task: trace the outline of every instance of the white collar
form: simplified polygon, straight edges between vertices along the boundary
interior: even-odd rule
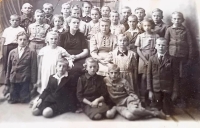
[[[18,46],[18,51],[24,51],[25,47],[22,47]]]
[[[83,17],[87,16],[90,17],[90,14],[85,14],[83,11],[82,16]]]
[[[127,31],[133,33],[134,32],[139,33],[139,31],[137,27],[136,29],[132,30],[128,29]]]
[[[53,77],[59,80],[60,80],[64,77],[68,77],[68,72],[64,72],[66,73],[60,77],[59,77],[57,73],[53,75]]]

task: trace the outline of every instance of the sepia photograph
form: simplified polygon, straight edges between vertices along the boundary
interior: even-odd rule
[[[200,128],[200,55],[200,0],[0,0],[0,128],[83,128],[189,128]]]

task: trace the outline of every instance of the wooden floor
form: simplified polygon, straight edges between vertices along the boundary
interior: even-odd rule
[[[20,128],[30,128],[34,127],[39,128],[39,127],[46,128],[60,128],[64,127],[70,128],[68,127],[77,128],[113,128],[111,127],[118,128],[129,128],[127,127],[134,128],[132,127],[137,128],[137,127],[142,128],[167,128],[167,127],[171,128],[175,127],[186,128],[200,128],[200,110],[194,108],[182,109],[175,109],[175,115],[166,120],[157,119],[157,118],[148,119],[133,121],[129,121],[125,119],[119,115],[117,115],[115,119],[111,120],[105,119],[106,120],[96,121],[91,121],[87,116],[82,113],[79,114],[75,113],[66,113],[58,116],[51,119],[47,119],[41,116],[37,117],[31,115],[31,109],[28,104],[8,104],[3,97],[1,93],[0,95],[0,128],[13,128],[11,127]],[[1,86],[0,91],[1,92],[2,92],[2,88]]]

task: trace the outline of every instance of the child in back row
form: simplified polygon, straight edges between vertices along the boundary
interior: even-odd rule
[[[125,28],[125,30],[126,32],[129,28],[127,21],[128,21],[128,17],[132,14],[131,9],[130,7],[126,6],[125,5],[122,9],[122,14],[121,12],[122,18],[120,21],[120,24],[123,24]]]
[[[104,17],[109,18],[110,17],[110,13],[111,11],[110,7],[105,5],[105,7],[104,5],[101,9],[101,13],[102,19]]]
[[[83,1],[82,8],[82,12],[83,10],[81,20],[87,23],[89,23],[92,19],[90,14],[91,14],[92,5],[90,1]]]
[[[103,80],[103,76],[100,76],[95,73],[97,72],[99,67],[98,65],[98,61],[94,59],[91,57],[90,57],[86,59],[84,66],[85,74],[84,74],[79,78],[77,88],[77,97],[85,114],[91,119],[94,120],[101,120],[108,110],[109,109],[107,105],[105,104],[104,99],[106,99],[107,93],[106,87],[104,82]]]
[[[45,23],[50,25],[51,23],[51,21],[53,17],[53,10],[54,12],[53,5],[50,3],[47,3],[43,4],[43,10],[45,14],[44,24]]]
[[[135,9],[135,15],[137,16],[138,20],[138,28],[143,31],[143,30],[142,27],[143,29],[142,24],[142,20],[143,22],[145,15],[146,17],[145,11],[146,10],[140,7],[139,7]]]
[[[140,100],[130,86],[128,81],[125,79],[120,77],[120,69],[114,64],[108,66],[108,76],[104,78],[109,96],[111,100],[114,104],[115,105],[110,111],[112,115],[115,115],[116,111],[121,115],[127,119],[129,120],[133,120],[140,119],[152,116],[153,117],[157,117],[163,119],[165,119],[165,117],[164,113],[156,110],[154,111],[147,110],[141,106]]]
[[[140,96],[143,107],[144,106],[148,105],[148,99],[146,79],[147,68],[149,59],[154,53],[155,55],[155,46],[156,40],[159,36],[156,34],[152,32],[152,28],[153,30],[155,25],[151,19],[146,19],[142,21],[143,29],[145,32],[139,35],[138,36],[135,43],[135,46],[137,46],[137,52],[139,56],[138,72],[140,81]]]
[[[52,28],[48,31],[52,31],[56,32],[61,33],[65,32],[65,29],[63,27],[64,20],[62,15],[56,14],[53,16],[52,23],[53,21],[53,28]]]

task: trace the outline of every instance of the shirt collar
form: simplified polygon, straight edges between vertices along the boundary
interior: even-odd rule
[[[111,33],[110,32],[106,35],[104,35],[100,32],[102,39],[104,37],[108,37],[106,38],[110,37]]]
[[[25,47],[22,47],[18,46],[18,51],[24,51]]]
[[[118,50],[117,53],[117,55],[123,56],[126,55],[127,57],[128,53],[128,50],[123,52],[122,52]]]
[[[121,79],[122,78],[118,78],[117,80],[114,80],[110,79],[109,75],[107,78],[110,83],[116,83],[120,81]]]
[[[129,32],[134,33],[139,33],[139,28],[137,26],[136,29],[132,30],[130,30],[130,27],[127,31]]]
[[[40,26],[43,27],[44,25],[45,24],[41,24],[35,23],[36,26]]]
[[[82,17],[86,17],[86,16],[90,17],[90,14],[88,14],[82,13]]]
[[[155,25],[155,26],[159,26],[160,27],[163,25],[163,21],[159,22],[161,23]]]
[[[166,51],[164,54],[157,53],[159,59],[162,55],[162,57],[166,55]]]
[[[186,28],[182,25],[178,27],[177,27],[173,25],[172,24],[172,28],[175,29],[180,29],[184,30]]]
[[[64,72],[66,73],[60,77],[59,77],[57,73],[52,76],[58,80],[63,78],[64,77],[68,77],[68,72]]]

